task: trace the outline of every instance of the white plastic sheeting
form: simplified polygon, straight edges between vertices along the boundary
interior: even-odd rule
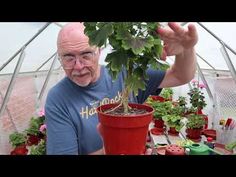
[[[0,23],[0,66],[4,63],[34,35],[45,23],[41,22],[18,23],[14,23]],[[67,23],[52,23],[25,49],[26,55],[20,72],[34,71],[56,51],[56,40],[58,33],[60,29],[60,25],[64,25]],[[210,63],[214,68],[221,70],[229,70],[220,51],[221,44],[197,23],[193,22],[196,25],[199,36],[199,40],[196,46],[196,50],[198,54]],[[236,23],[231,22],[227,23],[223,22],[208,23],[204,22],[206,23],[201,23],[214,33],[232,48],[236,50],[236,43],[235,39]],[[0,74],[5,73],[12,73],[19,55],[13,60],[13,61],[0,72]],[[99,63],[104,63],[104,59],[106,55],[110,50],[110,48],[103,50],[103,52]],[[212,69],[208,65],[199,58],[198,59],[201,68],[208,69]],[[236,65],[236,56],[228,50],[229,54],[234,65]],[[48,69],[51,62],[50,62],[41,69]],[[184,27],[186,28],[188,24],[185,24]],[[59,66],[59,61],[56,65]]]

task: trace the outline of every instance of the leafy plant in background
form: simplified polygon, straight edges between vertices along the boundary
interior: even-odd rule
[[[188,94],[190,97],[190,102],[192,105],[192,107],[198,109],[196,110],[200,110],[202,109],[207,105],[205,101],[205,97],[203,92],[202,91],[203,88],[205,87],[204,84],[199,84],[199,82],[195,80],[192,81],[192,86],[193,86],[188,93]]]
[[[178,100],[178,105],[182,107],[186,108],[187,102],[186,101],[186,97],[182,96],[179,96],[177,102]]]
[[[30,121],[30,124],[28,129],[26,129],[26,133],[29,135],[40,135],[41,133],[39,130],[41,125],[44,124],[45,119],[44,117],[38,118],[38,117],[36,118],[32,117]]]
[[[40,139],[42,140],[37,144],[39,145],[34,145],[30,147],[30,155],[45,155],[46,153],[46,141],[44,139]]]
[[[165,88],[161,91],[160,96],[161,96],[166,100],[172,100],[173,93],[173,89],[171,88]]]
[[[179,115],[174,114],[171,114],[163,116],[163,118],[162,118],[166,123],[169,127],[172,127],[176,129],[176,131],[177,131],[179,132],[184,125],[183,121],[182,123],[181,121],[183,117]]]
[[[23,133],[15,132],[11,134],[10,133],[9,140],[10,142],[13,147],[16,147],[26,143],[27,140],[27,136]]]
[[[186,98],[187,97],[179,96],[177,102],[177,107],[181,107],[178,109],[181,109],[181,115],[184,115],[187,111],[188,109],[186,105],[187,105]]]
[[[156,30],[160,23],[154,22],[85,22],[85,33],[89,38],[90,45],[94,45],[100,47],[109,44],[112,46],[113,50],[112,52],[108,54],[105,60],[108,63],[106,67],[108,68],[109,72],[114,80],[115,80],[120,72],[124,69],[126,69],[127,73],[125,80],[125,87],[122,93],[122,97],[121,102],[119,106],[123,106],[125,114],[127,114],[129,109],[128,102],[128,97],[132,90],[136,95],[139,89],[145,90],[145,82],[148,78],[146,72],[145,72],[150,65],[154,69],[167,69],[168,65],[163,63],[159,60],[161,56],[163,47],[160,39],[156,31]]]
[[[161,102],[158,101],[154,102],[150,105],[153,107],[154,111],[153,115],[154,119],[162,119],[162,117],[171,113],[172,107],[172,103],[171,101]]]
[[[188,115],[188,120],[186,126],[186,128],[193,129],[198,129],[202,128],[205,124],[206,123],[202,115],[196,114],[192,114]]]

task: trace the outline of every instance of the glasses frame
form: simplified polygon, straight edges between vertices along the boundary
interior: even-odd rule
[[[66,66],[64,62],[63,63],[63,59],[65,61],[66,59],[62,57],[59,57],[59,60],[61,64],[64,69],[73,69],[76,64],[78,61],[79,59],[80,64],[82,64],[84,66],[88,66],[92,65],[92,64],[97,53],[97,49],[96,51],[91,51],[92,55],[91,60],[87,60],[87,61],[90,61],[87,63],[85,62],[86,60],[82,59],[81,58],[85,55],[87,55],[85,54],[90,52],[82,52],[82,54],[80,54],[73,56],[74,55],[70,56],[73,58],[74,56],[74,60],[70,66]]]

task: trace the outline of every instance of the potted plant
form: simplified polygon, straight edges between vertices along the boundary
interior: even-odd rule
[[[190,83],[192,83],[192,87],[188,93],[188,94],[190,97],[190,102],[192,106],[192,107],[197,109],[198,113],[202,114],[202,109],[207,105],[205,101],[205,97],[203,92],[202,91],[203,88],[205,87],[204,84],[199,84],[198,81],[194,80]]]
[[[191,114],[189,115],[188,116],[188,120],[186,126],[186,130],[187,136],[188,138],[196,141],[200,141],[201,139],[201,135],[203,128],[204,124],[205,126],[205,121],[203,116],[198,114]]]
[[[150,105],[153,107],[154,111],[153,115],[154,125],[157,128],[163,128],[164,125],[163,116],[170,114],[172,107],[172,102],[170,101],[161,102],[157,101],[159,102],[154,102]]]
[[[205,88],[205,85],[204,84],[200,84],[198,81],[194,80],[190,83],[192,83],[192,87],[188,93],[188,94],[190,97],[190,102],[192,106],[191,107],[196,110],[196,114],[199,114],[204,115],[204,120],[205,118],[206,123],[204,128],[206,129],[208,126],[208,118],[207,116],[203,114],[202,109],[207,106],[205,99],[204,93],[202,91],[203,88]]]
[[[174,135],[178,135],[179,133],[179,132],[184,125],[183,121],[182,123],[181,121],[183,117],[183,113],[184,109],[181,106],[177,105],[178,106],[173,106],[171,110],[171,113],[167,115],[163,116],[163,119],[166,125],[169,126],[169,134]]]
[[[142,154],[145,149],[146,138],[149,124],[152,119],[153,108],[147,105],[135,104],[131,104],[128,99],[131,92],[137,95],[139,89],[144,90],[145,88],[145,82],[148,78],[146,72],[149,66],[153,68],[161,68],[162,64],[157,60],[160,58],[162,51],[162,43],[156,32],[159,23],[153,22],[85,22],[85,33],[89,38],[90,45],[94,45],[100,47],[109,44],[113,47],[113,51],[107,55],[105,61],[108,63],[106,67],[107,67],[113,79],[116,79],[119,73],[124,70],[126,71],[125,85],[122,93],[122,97],[120,103],[103,105],[97,108],[98,116],[100,122],[104,142],[105,152],[107,154]],[[142,113],[139,115],[140,109]],[[165,64],[165,69],[167,68]]]
[[[12,150],[10,154],[13,155],[27,155],[28,151],[27,147],[26,149],[26,144],[27,138],[25,134],[23,133],[15,132],[11,134],[10,133],[9,140],[9,141],[14,149]]]

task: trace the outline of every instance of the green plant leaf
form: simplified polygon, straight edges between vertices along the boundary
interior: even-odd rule
[[[26,143],[27,138],[26,134],[22,133],[15,132],[11,134],[10,133],[9,140],[9,141],[13,147],[17,147],[18,146]]]
[[[146,38],[146,39],[138,37],[134,38],[133,37],[129,37],[124,40],[122,40],[122,46],[125,50],[132,49],[133,53],[137,55],[142,54],[145,49],[151,49],[151,48],[153,45],[153,38],[151,37]]]
[[[107,55],[106,59],[105,61],[109,63],[112,71],[121,71],[122,67],[122,66],[126,66],[128,61],[128,56],[125,52],[121,51],[115,51]]]
[[[138,89],[145,90],[145,83],[143,79],[139,77],[135,76],[137,75],[133,75],[129,77],[128,77],[126,81],[125,80],[125,85],[129,85],[128,86],[134,93],[136,96],[138,93]]]
[[[104,45],[106,45],[107,40],[109,35],[111,35],[113,32],[113,27],[111,23],[102,23],[99,25],[97,26],[101,27],[97,30],[94,29],[94,23],[93,23],[89,25],[88,24],[87,22],[85,25],[88,25],[88,28],[86,28],[85,33],[89,38],[89,41],[90,45],[94,45],[100,47]]]

